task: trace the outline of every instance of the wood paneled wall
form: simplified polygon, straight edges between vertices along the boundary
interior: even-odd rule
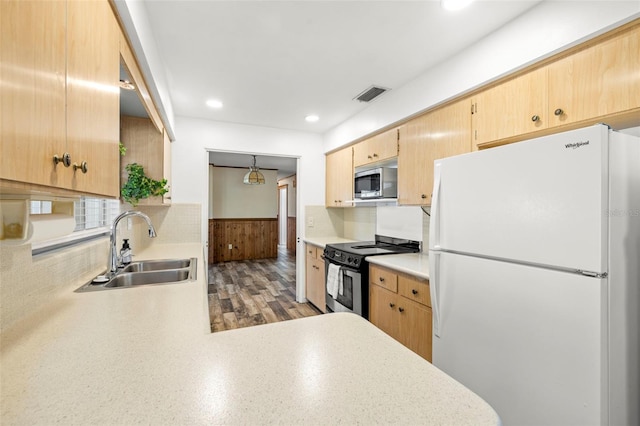
[[[237,260],[272,258],[277,257],[278,230],[277,218],[255,219],[209,219],[209,262],[213,263]]]
[[[293,252],[295,255],[296,251],[296,217],[289,216],[287,219],[287,250]]]

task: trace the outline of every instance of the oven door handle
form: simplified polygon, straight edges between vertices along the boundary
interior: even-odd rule
[[[355,274],[360,274],[360,272],[358,270],[347,266],[341,265],[341,269],[346,272],[345,273],[345,274],[353,278]]]
[[[349,271],[355,273],[360,273],[358,269],[353,268],[349,266],[344,265],[337,263],[332,262],[323,255],[322,257],[325,261],[325,263],[331,263],[337,265],[341,267],[341,270]]]

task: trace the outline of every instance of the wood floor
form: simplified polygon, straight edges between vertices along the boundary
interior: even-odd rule
[[[278,258],[226,262],[209,265],[209,278],[208,293],[211,330],[214,332],[317,315],[322,313],[309,303],[296,303],[295,298],[295,257],[284,248],[278,247]]]

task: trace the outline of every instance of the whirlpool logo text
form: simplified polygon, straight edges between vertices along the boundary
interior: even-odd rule
[[[567,149],[571,148],[572,149],[576,149],[586,145],[589,145],[589,141],[588,140],[586,141],[581,141],[579,142],[566,144],[565,147]]]

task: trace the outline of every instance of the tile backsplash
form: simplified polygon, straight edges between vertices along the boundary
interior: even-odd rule
[[[378,208],[386,209],[384,214],[380,215],[386,220],[393,217],[394,208],[384,207],[327,208],[323,206],[305,206],[305,237],[327,237],[334,236],[356,240],[366,241],[374,239],[379,223]],[[429,211],[429,206],[423,210],[419,207],[396,207],[399,220],[405,217],[406,210],[411,210],[410,215],[413,229],[409,230],[411,238],[422,241],[423,252],[428,250],[429,227],[429,217],[424,211]],[[309,226],[312,221],[314,226]]]
[[[201,241],[201,204],[173,204],[169,207],[158,207],[140,206],[136,209],[148,215],[157,232],[157,237],[153,239],[148,237],[148,228],[146,222],[138,217],[131,218],[131,229],[127,228],[128,219],[123,220],[118,226],[117,245],[120,249],[123,238],[128,238],[134,255],[153,244],[163,244],[181,242],[188,243]]]
[[[108,239],[100,238],[66,249],[33,257],[31,251],[31,244],[17,245],[10,245],[0,244],[0,333],[8,327],[36,310],[62,289],[68,291],[70,283],[79,287],[106,269],[108,246]]]

